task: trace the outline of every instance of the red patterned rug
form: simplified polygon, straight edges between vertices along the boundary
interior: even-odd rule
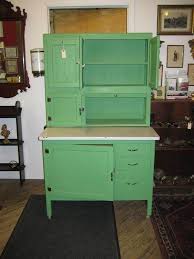
[[[156,234],[163,258],[168,259],[194,259],[194,196],[190,196],[188,197],[155,197],[153,204],[153,214],[151,218],[154,229]]]

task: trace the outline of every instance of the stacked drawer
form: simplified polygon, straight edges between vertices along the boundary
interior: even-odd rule
[[[114,194],[114,200],[130,200],[134,199],[137,200],[145,198],[146,194],[148,194],[151,186],[150,185],[151,182],[150,179],[152,177],[151,172],[152,172],[151,168],[151,147],[149,143],[145,142],[140,143],[131,141],[128,143],[115,145],[115,149],[114,152],[116,157],[115,161],[116,161],[115,169]]]

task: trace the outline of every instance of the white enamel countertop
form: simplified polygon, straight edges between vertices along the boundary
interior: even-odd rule
[[[43,131],[39,137],[39,140],[159,140],[159,135],[155,132],[153,128],[149,127],[90,127],[86,128],[47,128]]]

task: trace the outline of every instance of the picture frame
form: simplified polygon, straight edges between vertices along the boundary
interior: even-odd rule
[[[16,47],[5,47],[5,58],[7,59],[14,58],[18,58],[18,48]]]
[[[194,86],[194,64],[188,64],[188,79],[189,85]]]
[[[18,74],[18,64],[17,59],[8,59],[10,60],[5,60],[6,75],[7,74]]]
[[[167,48],[167,60],[166,67],[169,68],[181,68],[183,67],[184,51],[184,45],[168,45]]]
[[[191,35],[193,31],[193,6],[191,5],[158,5],[157,18],[157,34],[162,35]]]
[[[166,81],[166,91],[176,91],[177,89],[177,78],[167,78]]]

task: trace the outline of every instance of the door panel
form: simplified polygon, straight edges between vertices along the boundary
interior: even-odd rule
[[[78,35],[75,39],[69,39],[66,37],[48,37],[51,35],[46,35],[44,38],[45,60],[45,71],[47,87],[51,89],[71,87],[80,87],[80,76],[79,78],[80,70],[80,66],[79,43],[79,39]]]
[[[80,110],[81,108],[81,96],[77,95],[66,94],[65,96],[59,95],[52,96],[52,98],[47,98],[47,126],[50,127],[54,127],[73,126],[81,126],[82,116],[82,114]]]
[[[149,84],[152,89],[157,89],[158,87],[158,83],[159,65],[159,58],[160,40],[158,36],[150,40],[150,63],[149,80]]]
[[[50,195],[58,196],[62,196],[64,200],[113,200],[113,181],[112,177],[113,167],[113,146],[83,145],[67,145],[58,143],[52,144],[44,146],[50,151],[45,156],[45,177],[47,180],[47,184],[52,190]]]

